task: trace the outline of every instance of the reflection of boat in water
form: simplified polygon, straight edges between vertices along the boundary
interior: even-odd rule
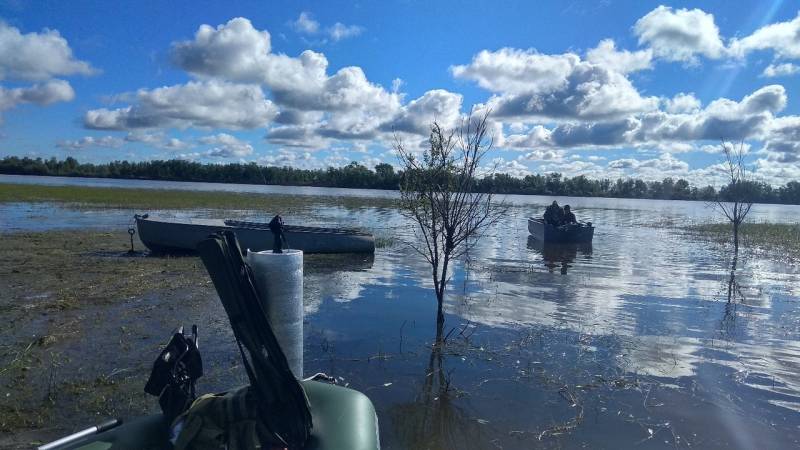
[[[569,224],[556,227],[550,224],[545,223],[544,219],[532,217],[528,219],[528,230],[531,235],[541,241],[546,242],[558,242],[562,243],[573,242],[591,242],[593,237],[594,228],[591,222],[581,222],[574,224]]]
[[[575,243],[559,243],[545,242],[538,239],[533,236],[528,236],[527,247],[540,253],[547,267],[552,271],[560,265],[560,271],[565,274],[570,266],[575,260],[579,254],[587,256],[592,254],[592,246],[591,242]]]

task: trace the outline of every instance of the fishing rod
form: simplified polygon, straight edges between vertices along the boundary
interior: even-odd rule
[[[38,450],[55,450],[66,446],[86,437],[104,432],[114,428],[122,424],[122,420],[118,418],[116,419],[112,419],[102,423],[77,432],[57,440],[38,447]]]

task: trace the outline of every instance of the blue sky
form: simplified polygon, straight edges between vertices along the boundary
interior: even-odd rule
[[[636,176],[645,178],[684,177],[698,183],[721,183],[719,139],[743,140],[756,177],[779,185],[800,176],[800,8],[796,2],[779,0],[757,1],[654,2],[612,1],[497,2],[147,2],[40,2],[0,1],[0,155],[75,157],[84,162],[181,158],[210,162],[255,161],[265,164],[315,168],[358,161],[370,166],[380,162],[397,163],[391,149],[395,134],[413,149],[425,144],[427,126],[434,119],[455,128],[469,111],[490,112],[496,147],[486,161],[515,176],[552,171],[596,177]]]

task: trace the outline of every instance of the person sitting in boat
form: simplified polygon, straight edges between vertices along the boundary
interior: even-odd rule
[[[554,226],[558,226],[562,223],[564,215],[564,210],[558,205],[557,201],[553,201],[553,203],[546,208],[545,212],[543,217],[545,222]]]
[[[562,224],[576,224],[577,222],[575,214],[571,212],[570,206],[569,205],[565,205],[563,214]]]

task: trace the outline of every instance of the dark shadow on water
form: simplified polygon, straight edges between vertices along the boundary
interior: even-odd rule
[[[563,274],[567,274],[569,269],[575,261],[579,254],[583,257],[587,259],[591,258],[592,252],[592,243],[546,243],[529,235],[527,241],[527,248],[536,251],[541,254],[545,265],[551,273],[557,269]]]

